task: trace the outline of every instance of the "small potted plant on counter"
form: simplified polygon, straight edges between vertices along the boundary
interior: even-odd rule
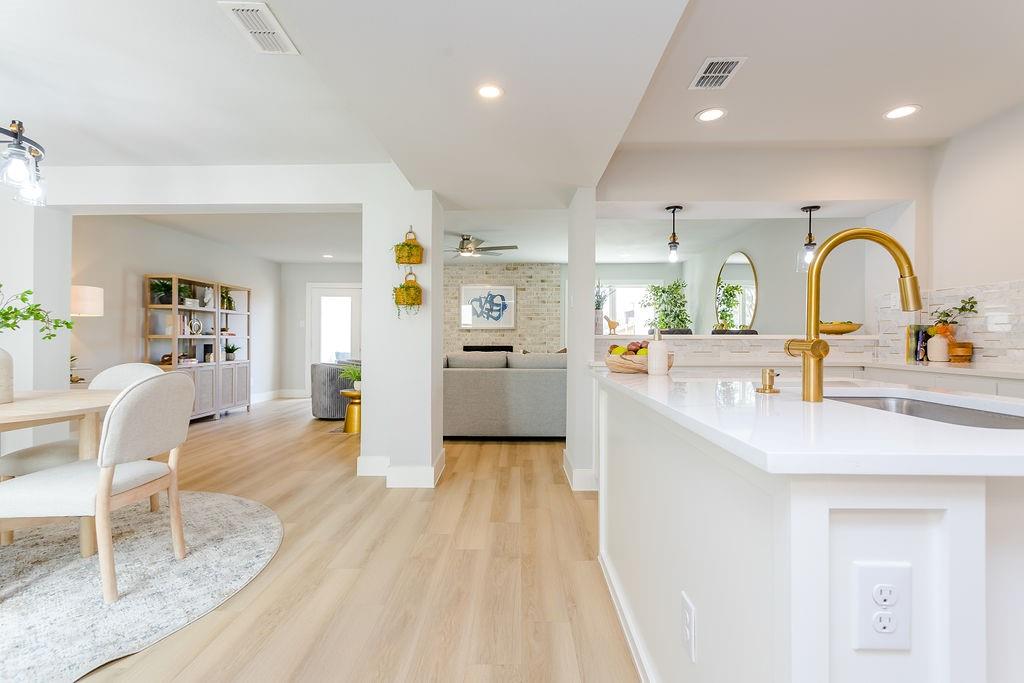
[[[640,306],[654,308],[656,317],[647,323],[651,328],[652,335],[654,329],[660,329],[663,334],[692,334],[691,327],[692,321],[687,309],[687,300],[684,290],[687,285],[684,281],[678,279],[666,285],[651,285],[647,286],[647,292],[641,300]]]
[[[33,291],[26,290],[12,296],[5,298],[0,284],[0,333],[9,330],[17,330],[23,322],[40,322],[40,332],[43,340],[53,340],[60,329],[71,329],[73,325],[71,321],[53,317],[51,312],[43,309],[40,304],[31,302]],[[5,350],[0,347],[0,404],[13,402],[13,357]]]
[[[949,350],[950,344],[956,340],[956,328],[962,315],[977,313],[978,302],[974,296],[961,299],[961,303],[957,306],[938,309],[932,312],[933,324],[927,331],[929,338],[927,344],[927,357],[929,361],[938,362],[946,362],[950,361]]]

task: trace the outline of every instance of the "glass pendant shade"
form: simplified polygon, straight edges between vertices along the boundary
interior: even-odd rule
[[[816,251],[816,244],[812,242],[804,245],[797,253],[797,272],[807,272],[814,258]]]
[[[20,187],[15,199],[22,203],[33,206],[46,206],[46,183],[42,175],[36,161],[30,179]]]
[[[0,183],[19,189],[30,181],[33,164],[28,152],[22,145],[12,143],[8,145],[0,157]]]
[[[673,263],[678,262],[678,243],[669,243],[669,261]]]

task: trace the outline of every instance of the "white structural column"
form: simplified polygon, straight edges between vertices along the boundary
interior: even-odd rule
[[[568,351],[567,392],[567,442],[563,466],[570,484],[574,490],[597,490],[597,474],[595,440],[595,383],[589,369],[594,357],[594,314],[593,301],[596,276],[595,258],[596,208],[596,193],[594,188],[579,188],[570,203],[568,215],[568,281],[566,292],[568,299],[568,318],[566,326],[566,342]]]
[[[432,487],[443,470],[441,381],[443,308],[442,273],[443,213],[432,191],[411,191],[387,193],[363,203],[362,275],[362,357],[364,366],[362,434],[358,470],[359,475],[385,475],[388,487]],[[405,278],[406,268],[396,264],[391,249],[411,226],[425,250],[424,263],[411,267],[423,292],[423,305],[416,315],[398,314],[393,298],[393,289]]]
[[[33,300],[58,317],[67,319],[70,304],[71,266],[71,215],[50,209],[36,209],[10,201],[4,192],[0,197],[0,233],[4,236],[3,256],[0,260],[0,281],[3,299],[24,290],[33,290]],[[38,333],[38,323],[23,324],[19,330],[0,332],[0,346],[12,355],[14,362],[15,391],[65,389],[68,385],[70,333],[62,330],[54,340],[44,341]],[[21,430],[4,435],[2,446],[3,452],[66,437],[68,430],[67,425],[60,424],[28,430]]]

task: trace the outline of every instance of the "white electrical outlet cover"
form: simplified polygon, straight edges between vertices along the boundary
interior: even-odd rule
[[[688,653],[691,662],[696,663],[696,611],[694,605],[687,595],[685,591],[681,591],[682,603],[682,633],[684,645],[688,647]]]
[[[875,562],[857,561],[852,564],[852,576],[853,650],[911,650],[911,601],[912,587],[910,562]]]

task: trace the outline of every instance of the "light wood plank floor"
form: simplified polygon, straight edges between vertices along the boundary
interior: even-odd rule
[[[308,400],[289,400],[258,404],[252,411],[193,425],[181,458],[183,489],[226,492],[260,501],[275,510],[285,525],[285,539],[275,559],[252,583],[214,612],[139,654],[119,660],[90,675],[90,680],[280,681],[636,681],[636,674],[596,558],[597,494],[570,492],[561,469],[562,442],[448,442],[445,476],[435,490],[385,489],[382,478],[355,477],[358,438],[330,432],[340,425],[310,419]]]

